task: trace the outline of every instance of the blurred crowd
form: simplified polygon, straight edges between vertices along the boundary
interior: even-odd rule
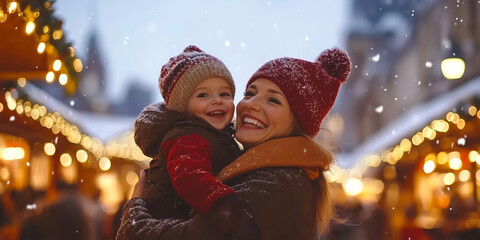
[[[40,192],[36,191],[31,188],[26,188],[21,191],[7,191],[1,195],[0,208],[0,239],[5,240],[63,240],[67,239],[72,240],[111,240],[115,239],[115,234],[119,224],[120,214],[111,215],[106,214],[99,204],[97,196],[87,196],[78,190],[76,186],[63,183],[58,183],[54,191]]]

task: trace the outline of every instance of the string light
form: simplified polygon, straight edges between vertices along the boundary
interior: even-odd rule
[[[4,23],[7,19],[7,14],[4,13],[3,10],[0,9],[0,23]]]
[[[53,72],[48,72],[46,76],[46,80],[48,83],[52,83],[54,81],[55,75]]]
[[[55,71],[59,71],[62,65],[62,62],[61,61],[57,59],[57,60],[54,61],[53,66],[53,70]]]
[[[59,83],[62,85],[66,85],[66,84],[68,80],[68,78],[66,74],[62,73],[59,77]]]
[[[17,2],[13,1],[9,3],[8,8],[8,12],[11,14],[15,12],[17,8],[18,4],[17,6]]]
[[[30,21],[28,22],[27,23],[25,29],[25,31],[27,34],[28,35],[32,34],[33,30],[34,32],[35,27],[35,23],[32,22],[34,21]]]
[[[45,143],[44,146],[44,150],[45,154],[49,156],[53,156],[55,154],[56,148],[54,144],[50,143]]]
[[[39,53],[43,53],[45,50],[46,46],[44,42],[40,42],[37,48],[37,52]]]

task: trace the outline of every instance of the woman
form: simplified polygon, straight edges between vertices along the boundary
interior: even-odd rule
[[[246,150],[244,154],[220,172],[217,177],[233,188],[242,199],[246,201],[246,209],[252,216],[258,228],[261,239],[315,239],[327,229],[332,215],[332,210],[327,182],[323,173],[333,161],[332,153],[311,140],[319,133],[321,122],[333,105],[340,86],[347,78],[351,68],[349,59],[346,53],[338,49],[325,50],[314,62],[291,58],[274,59],[262,66],[249,80],[244,97],[237,106],[237,140],[243,144]],[[142,181],[140,181],[131,198],[125,207],[121,226],[116,239],[250,239],[232,225],[233,232],[215,228],[208,216],[198,214],[190,219],[153,219],[141,198]]]

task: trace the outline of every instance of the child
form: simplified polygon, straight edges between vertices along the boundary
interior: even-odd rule
[[[148,180],[144,192],[144,198],[148,205],[149,211],[155,218],[187,218],[191,207],[196,211],[207,216],[222,233],[232,234],[232,229],[243,226],[242,232],[254,233],[256,228],[250,216],[244,209],[243,204],[236,195],[234,190],[215,178],[216,174],[239,156],[240,150],[233,137],[233,129],[230,124],[234,111],[233,97],[235,93],[235,87],[229,69],[218,59],[205,53],[195,46],[188,46],[180,55],[171,58],[162,68],[158,84],[166,104],[153,104],[145,108],[140,114],[135,123],[135,141],[144,154],[153,158],[146,172]]]

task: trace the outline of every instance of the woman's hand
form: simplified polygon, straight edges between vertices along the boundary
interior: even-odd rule
[[[139,180],[135,185],[133,189],[132,195],[131,198],[137,198],[135,197],[142,198],[143,198],[143,194],[145,186],[146,181],[146,177],[145,170],[142,170],[140,173]]]

